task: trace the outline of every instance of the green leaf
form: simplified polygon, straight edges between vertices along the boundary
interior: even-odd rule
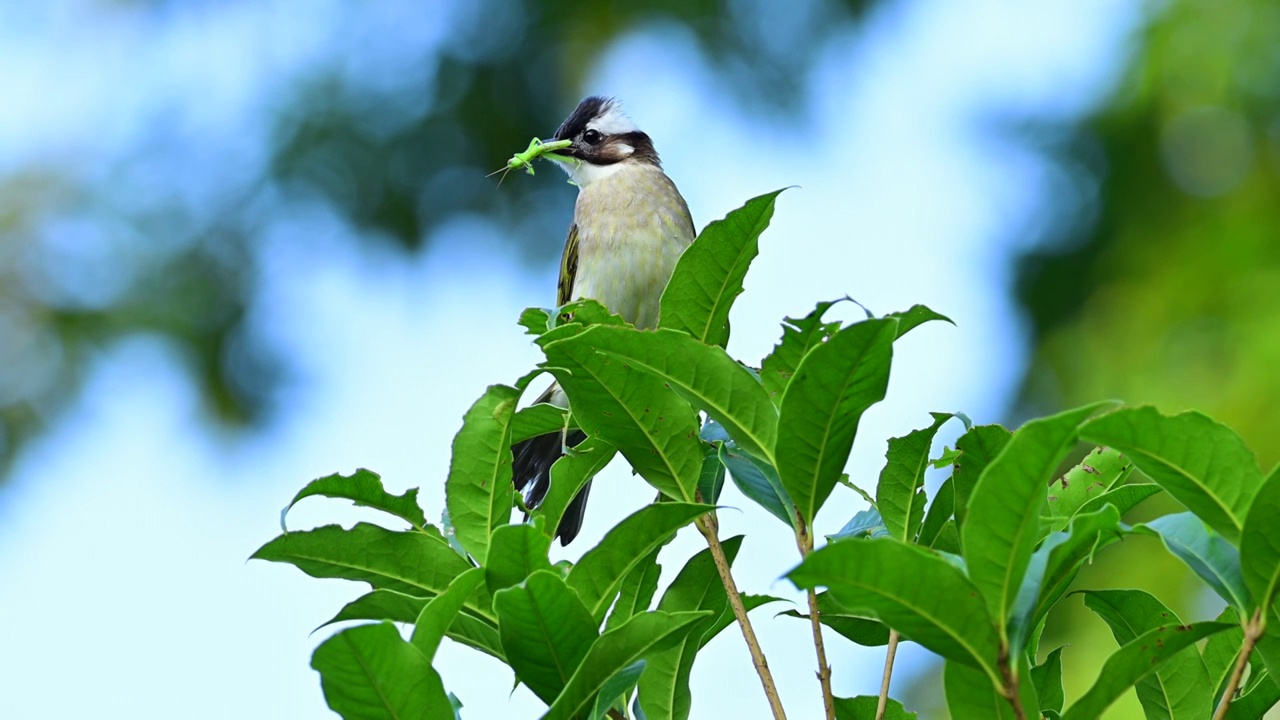
[[[527,334],[538,336],[545,334],[551,328],[551,322],[555,315],[554,311],[550,309],[530,307],[523,310],[518,320],[518,324],[526,329]]]
[[[349,530],[333,525],[278,536],[254,553],[252,558],[292,564],[314,578],[336,578],[368,582],[374,587],[392,590],[415,596],[433,596],[444,591],[457,576],[472,566],[452,550],[443,538],[416,531],[397,532],[367,523],[359,523]],[[486,605],[476,607],[486,616],[492,617]],[[481,603],[489,598],[486,593]]]
[[[860,696],[853,698],[834,698],[835,706],[835,712],[837,720],[875,720],[879,701],[878,696]],[[907,712],[899,701],[888,697],[883,720],[916,720],[917,714],[913,712]]]
[[[729,335],[729,312],[734,301],[743,289],[743,281],[752,261],[757,256],[759,236],[769,226],[777,196],[783,191],[779,190],[749,200],[743,207],[729,213],[724,219],[710,223],[682,254],[662,295],[660,303],[660,327],[683,331],[709,345],[725,346]]]
[[[449,474],[446,483],[446,504],[460,544],[482,565],[486,559],[490,536],[496,528],[509,523],[515,490],[512,483],[511,420],[521,393],[517,388],[492,384],[464,415],[463,426],[454,439]]]
[[[1238,542],[1244,518],[1253,497],[1263,482],[1253,454],[1233,430],[1198,412],[1185,412],[1171,417],[1162,415],[1152,407],[1120,409],[1097,418],[1081,429],[1081,437],[1088,441],[1116,448],[1175,498],[1230,541]]]
[[[890,630],[885,624],[875,619],[854,615],[841,605],[827,592],[819,592],[817,596],[820,622],[847,639],[859,645],[867,647],[875,647],[887,645]],[[810,616],[791,609],[780,614],[783,615],[808,620]]]
[[[736,487],[749,499],[753,501],[787,525],[794,528],[795,520],[795,508],[774,468],[758,461],[730,444],[722,443],[719,449],[719,458],[729,472]]]
[[[947,478],[939,488],[927,510],[919,533],[918,544],[927,547],[932,547],[954,512],[954,489],[953,478]]]
[[[1185,512],[1164,516],[1133,528],[1134,531],[1157,535],[1171,553],[1180,559],[1223,598],[1237,608],[1246,611],[1253,607],[1251,596],[1243,577],[1239,552],[1230,542],[1209,528],[1193,513]]]
[[[599,438],[589,437],[553,464],[550,473],[550,487],[541,505],[532,511],[531,516],[535,521],[541,519],[541,530],[550,537],[554,535],[565,512],[582,487],[606,467],[616,454],[614,447]]]
[[[944,688],[947,704],[951,717],[961,720],[973,719],[992,720],[1016,720],[1011,703],[996,689],[997,686],[991,677],[980,671],[953,661],[947,661],[944,667]],[[1024,710],[1033,712],[1038,703],[1032,703],[1034,688],[1032,682],[1021,682],[1020,687]]]
[[[681,332],[670,330],[640,331],[627,327],[594,326],[570,341],[581,342],[618,363],[628,371],[640,370],[653,376],[724,427],[740,448],[770,463],[777,434],[778,412],[760,383],[753,374],[718,347],[707,345]]]
[[[428,602],[421,611],[416,620],[411,642],[430,663],[433,659],[441,641],[459,614],[467,600],[486,578],[484,568],[475,567],[456,577],[445,591]]]
[[[999,649],[999,640],[994,623],[974,586],[960,570],[932,552],[886,538],[834,543],[813,553],[787,576],[801,589],[826,586],[833,597],[850,612],[876,617],[942,657],[982,669],[997,682],[995,664]]]
[[[842,329],[807,355],[788,386],[781,403],[777,445],[775,455],[782,484],[807,525],[812,526],[813,519],[843,473],[862,413],[885,396],[892,356],[892,345],[897,329],[895,320],[867,320]]]
[[[424,528],[427,524],[424,514],[417,501],[418,488],[413,488],[398,496],[388,493],[383,487],[379,475],[368,470],[359,469],[350,476],[335,474],[314,480],[300,490],[281,513],[281,528],[283,532],[288,532],[285,526],[285,514],[303,498],[317,495],[354,501],[356,505],[378,509],[405,520],[418,529]]]
[[[704,450],[702,469],[698,483],[696,499],[711,504],[718,503],[724,483],[726,468],[719,458],[719,447],[715,445],[705,445]]]
[[[624,577],[654,549],[666,543],[671,535],[701,515],[714,509],[714,506],[682,503],[657,503],[645,507],[625,519],[607,533],[598,545],[585,553],[568,575],[567,583],[581,598],[597,623],[603,621],[605,613],[612,604]]]
[[[510,441],[513,445],[527,439],[549,433],[561,431],[567,427],[568,410],[546,403],[538,403],[515,412],[510,423],[511,429]]]
[[[700,474],[703,454],[698,434],[697,415],[685,400],[668,389],[659,377],[631,370],[622,362],[596,352],[590,340],[588,330],[574,336],[544,345],[546,364],[569,397],[576,420],[589,436],[598,437],[620,450],[639,474],[657,490],[676,500],[692,501]]]
[[[344,606],[335,616],[325,623],[321,627],[339,622],[355,620],[389,620],[406,624],[415,623],[422,609],[432,598],[417,597],[394,591],[381,589],[369,592]],[[504,658],[496,622],[479,617],[474,609],[468,607],[456,616],[445,634],[453,640],[502,660]]]
[[[1159,669],[1136,682],[1135,688],[1147,718],[1201,720],[1211,715],[1213,710],[1213,689],[1208,672],[1196,648],[1189,646],[1169,657]],[[1144,633],[1171,625],[1182,625],[1181,620],[1155,597],[1141,590],[1082,591],[1085,605],[1101,617],[1109,626],[1118,644],[1127,645]]]
[[[1212,702],[1215,708],[1219,702],[1232,672],[1243,641],[1243,632],[1235,609],[1228,605],[1218,617],[1216,621],[1236,624],[1236,628],[1213,635],[1207,640],[1202,653],[1202,660],[1205,664],[1210,681],[1210,687],[1215,689]]]
[[[697,651],[701,646],[702,636],[728,608],[727,596],[708,548],[693,556],[685,565],[662,597],[658,609],[663,612],[704,611],[709,613],[706,619],[699,621],[680,642],[666,651],[652,655],[638,687],[640,706],[646,717],[681,720],[689,718],[691,699],[689,681]],[[736,557],[742,541],[741,535],[722,541],[724,551],[730,565]]]
[[[1240,545],[1240,561],[1244,580],[1252,594],[1254,602],[1266,613],[1271,607],[1280,583],[1280,468],[1276,468],[1270,475],[1254,498],[1245,519]]]
[[[661,565],[656,561],[662,548],[658,547],[653,550],[624,576],[619,588],[617,600],[611,609],[605,625],[606,631],[614,629],[636,614],[649,610],[661,575]]]
[[[1041,710],[1051,710],[1060,713],[1065,703],[1065,696],[1063,687],[1061,654],[1064,647],[1059,647],[1049,653],[1043,663],[1032,668],[1030,672],[1031,680],[1034,684],[1039,701]]]
[[[317,647],[312,657],[312,667],[321,675],[321,684],[329,707],[347,720],[372,720],[409,718],[452,717],[453,710],[440,678],[426,657],[402,638],[396,628],[387,622],[349,628],[336,634]]]
[[[1268,674],[1259,678],[1255,685],[1241,697],[1233,701],[1227,713],[1227,720],[1257,720],[1261,718],[1274,706],[1280,701],[1280,687],[1273,678]]]
[[[1089,500],[1077,511],[1076,515],[1095,512],[1100,509],[1109,505],[1115,507],[1122,517],[1147,498],[1162,492],[1161,488],[1153,483],[1124,484]]]
[[[958,439],[955,445],[961,454],[955,463],[952,476],[954,495],[954,512],[958,528],[962,528],[967,517],[968,504],[974,488],[986,467],[998,456],[1013,435],[1010,431],[999,425],[974,426]]]
[[[545,702],[550,704],[561,692],[597,637],[597,625],[579,598],[554,571],[539,571],[534,573],[521,585],[503,590],[494,596],[494,605],[499,621],[499,629],[505,654],[518,679]]]
[[[828,541],[833,542],[842,540],[887,534],[885,524],[878,511],[872,507],[858,512],[836,533],[827,537]]]
[[[762,360],[760,374],[762,384],[772,401],[779,405],[786,387],[805,356],[810,350],[823,342],[841,327],[839,322],[822,322],[823,315],[834,305],[843,300],[819,302],[813,311],[801,319],[785,318],[782,325],[783,335],[771,354]]]
[[[905,436],[889,440],[885,466],[881,473],[877,489],[877,508],[891,537],[904,542],[914,542],[924,517],[926,498],[924,487],[924,474],[928,467],[932,441],[938,430],[953,415],[938,413],[930,413],[934,420],[931,426],[913,431]]]
[[[1047,488],[1059,464],[1074,445],[1078,426],[1103,404],[1093,404],[1027,423],[1015,433],[997,457],[986,466],[969,500],[967,519],[961,530],[961,543],[972,581],[980,590],[990,612],[1000,625],[1002,639],[1034,547],[1040,536],[1040,513],[1046,501]]]
[[[681,612],[677,613],[647,612],[635,616],[616,629],[605,633],[596,640],[564,689],[541,720],[570,720],[588,708],[609,679],[623,669],[642,659],[647,660],[680,642],[698,621],[709,615],[703,612]]]
[[[490,556],[484,567],[484,579],[490,594],[495,594],[500,590],[520,584],[537,570],[552,570],[548,556],[552,538],[540,528],[530,524],[502,526],[493,533]]]
[[[1094,512],[1079,514],[1074,517],[1068,530],[1050,535],[1034,553],[1019,593],[1014,616],[1015,637],[1019,646],[1025,633],[1042,621],[1067,590],[1083,563],[1101,547],[1118,539],[1121,535],[1119,510],[1112,506],[1105,506]]]
[[[891,313],[885,316],[898,319],[898,338],[902,337],[915,328],[927,322],[936,320],[946,322],[954,326],[956,324],[948,317],[936,312],[924,305],[918,304],[913,306],[906,311]]]
[[[1189,625],[1169,624],[1144,632],[1109,657],[1102,667],[1093,687],[1084,695],[1063,715],[1063,720],[1094,720],[1129,688],[1146,675],[1159,669],[1169,658],[1203,638],[1231,628],[1231,624],[1212,622],[1202,622]]]
[[[1081,511],[1084,505],[1095,499],[1123,482],[1131,472],[1133,466],[1117,450],[1099,447],[1093,450],[1077,465],[1060,478],[1056,479],[1050,484],[1048,501],[1045,513],[1047,532],[1056,532],[1066,527],[1074,515]]]
[[[601,688],[596,701],[595,706],[590,715],[593,720],[599,720],[607,715],[608,710],[615,706],[619,700],[625,700],[625,694],[635,688],[647,665],[646,660],[639,660],[621,670],[606,681]]]

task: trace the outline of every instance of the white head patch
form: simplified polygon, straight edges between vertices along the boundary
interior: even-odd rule
[[[620,106],[616,101],[610,100],[604,107],[601,113],[587,124],[587,129],[594,129],[605,135],[612,135],[634,132],[639,129],[634,123],[622,110]]]

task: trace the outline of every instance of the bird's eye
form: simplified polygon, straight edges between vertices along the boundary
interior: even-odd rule
[[[583,140],[585,143],[594,145],[601,140],[602,136],[600,132],[594,129],[587,129],[583,135]]]

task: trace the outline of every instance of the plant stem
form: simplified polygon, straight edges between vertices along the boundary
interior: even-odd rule
[[[1007,646],[1003,646],[998,660],[998,666],[1003,679],[1003,693],[1006,699],[1011,705],[1016,720],[1026,720],[1026,714],[1021,702],[1018,683],[1009,664],[1009,652]]]
[[[775,720],[786,720],[786,716],[777,688],[765,657],[749,619],[739,591],[731,574],[728,561],[718,537],[718,523],[713,512],[699,517],[695,524],[706,539],[729,602],[749,649],[756,671],[759,676]]]
[[[611,720],[627,720],[626,716],[620,712],[615,708],[610,708],[606,713]]]
[[[1257,641],[1261,636],[1264,630],[1262,622],[1262,611],[1260,608],[1244,627],[1244,637],[1237,661],[1219,706],[1212,720],[1223,720],[1227,717],[1228,711],[1241,682],[1251,654]]]
[[[893,666],[900,637],[898,631],[890,630],[887,647],[881,687],[876,711],[875,720],[883,720],[887,707]]]
[[[831,687],[831,669],[827,662],[821,628],[820,613],[815,590],[811,588],[807,592],[810,618],[818,667],[817,676],[820,682],[823,698],[826,720],[835,720],[834,696]],[[813,540],[801,515],[797,511],[797,542],[803,560],[813,551]]]

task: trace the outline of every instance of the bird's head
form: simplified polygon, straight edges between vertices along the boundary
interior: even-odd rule
[[[593,96],[584,98],[556,132],[555,139],[571,141],[571,145],[552,154],[572,161],[561,164],[579,186],[583,186],[614,173],[629,165],[640,164],[660,165],[658,156],[648,135],[639,130],[614,99]]]

